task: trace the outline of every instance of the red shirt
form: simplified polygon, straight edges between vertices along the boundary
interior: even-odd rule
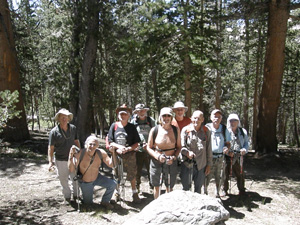
[[[191,123],[191,119],[187,117],[184,117],[182,121],[178,121],[174,118],[172,121],[172,125],[173,125],[179,128],[181,133],[182,128],[190,124]]]

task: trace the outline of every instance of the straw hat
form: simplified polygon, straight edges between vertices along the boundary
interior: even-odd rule
[[[68,116],[70,122],[71,120],[72,122],[73,116],[73,114],[66,109],[64,108],[61,109],[56,113],[55,118],[56,121],[59,121],[59,115],[62,114]]]

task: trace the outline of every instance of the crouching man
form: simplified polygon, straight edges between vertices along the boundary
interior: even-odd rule
[[[106,189],[105,193],[102,197],[101,205],[108,209],[113,209],[114,207],[110,203],[113,194],[116,187],[116,181],[102,175],[99,171],[102,161],[109,167],[113,167],[112,160],[103,149],[98,149],[99,144],[99,140],[94,136],[89,136],[86,140],[85,144],[85,148],[80,150],[81,151],[76,151],[76,147],[73,145],[70,151],[68,164],[70,172],[78,170],[77,175],[80,187],[82,192],[83,200],[84,204],[88,205],[93,203],[93,192],[95,186],[100,186]]]

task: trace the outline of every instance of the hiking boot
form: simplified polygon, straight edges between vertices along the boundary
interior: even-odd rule
[[[119,193],[115,193],[115,201],[117,202],[122,201],[121,197]]]
[[[140,203],[141,201],[141,200],[138,195],[138,193],[134,193],[132,197],[133,197],[133,202],[136,203]]]
[[[101,205],[107,209],[107,210],[111,210],[114,209],[114,206],[108,202],[101,202]]]

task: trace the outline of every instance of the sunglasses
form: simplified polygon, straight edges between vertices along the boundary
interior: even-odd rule
[[[162,117],[171,117],[171,115],[165,114],[166,115],[162,115]]]
[[[229,121],[232,122],[238,121],[239,120],[233,119]]]

